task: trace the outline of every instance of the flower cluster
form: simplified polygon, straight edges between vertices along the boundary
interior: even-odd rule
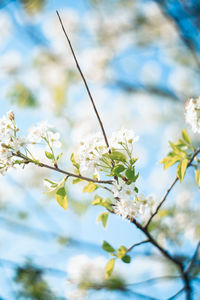
[[[34,127],[29,130],[30,132],[27,138],[25,138],[19,135],[19,129],[16,124],[14,112],[10,111],[0,119],[0,173],[3,175],[9,168],[14,167],[14,165],[23,163],[26,159],[26,161],[37,162],[33,158],[33,156],[28,149],[28,145],[33,144],[40,143],[42,139],[44,140],[50,149],[51,153],[47,151],[47,156],[53,160],[56,161],[53,151],[53,147],[60,147],[61,145],[59,140],[60,136],[59,133],[55,133],[51,130],[52,126],[49,125],[45,122],[39,123],[37,127]],[[27,156],[27,153],[32,155],[31,157]]]
[[[87,290],[92,289],[96,289],[98,290],[102,288],[108,288],[114,286],[114,280],[118,280],[122,285],[125,282],[121,275],[114,273],[110,279],[108,280],[105,279],[105,271],[104,269],[106,262],[105,258],[101,256],[94,258],[90,258],[86,255],[77,255],[72,257],[71,257],[68,263],[67,268],[68,279],[67,284],[67,299],[79,299],[87,297]]]
[[[15,117],[13,112],[9,111],[6,116],[3,116],[0,120],[0,173],[3,174],[11,167],[13,167],[15,163],[15,158],[14,160],[13,151],[14,153],[19,152],[21,148],[26,146],[26,139],[22,137],[18,137],[16,133],[20,130],[18,129],[15,123]]]
[[[77,161],[80,166],[80,173],[84,175],[92,174],[96,174],[99,179],[100,173],[102,171],[106,172],[112,167],[111,160],[106,160],[106,154],[108,154],[110,150],[115,150],[119,151],[124,154],[127,158],[131,158],[132,153],[133,149],[133,145],[138,139],[132,130],[122,129],[120,131],[114,132],[108,137],[109,145],[109,149],[106,145],[103,135],[99,132],[95,134],[89,136],[81,141],[79,149],[77,153]]]
[[[131,182],[130,186],[123,182],[118,183],[116,180],[112,186],[112,191],[114,195],[115,199],[115,202],[113,206],[115,214],[119,215],[124,219],[129,219],[130,221],[134,218],[139,214],[144,214],[145,209],[149,206],[151,206],[152,201],[152,197],[150,196],[146,198],[143,194],[141,194],[137,195],[136,190],[135,184]]]
[[[38,123],[38,125],[33,127],[29,130],[29,134],[28,139],[32,144],[39,143],[42,141],[40,140],[45,140],[46,142],[50,144],[51,148],[53,146],[58,148],[61,147],[60,136],[60,134],[59,133],[55,133],[50,129],[54,127],[50,125],[45,121],[43,122]]]
[[[185,118],[187,123],[192,127],[192,131],[195,133],[200,133],[200,97],[194,99],[192,98],[187,100],[186,104],[185,105]]]

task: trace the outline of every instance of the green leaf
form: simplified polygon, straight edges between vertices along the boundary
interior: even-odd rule
[[[122,246],[119,247],[117,251],[117,258],[121,258],[124,257],[127,251],[127,248],[126,247],[122,245]]]
[[[61,207],[66,210],[68,205],[68,199],[67,201],[66,191],[64,187],[63,187],[59,189],[58,189],[56,193],[56,200]]]
[[[180,161],[180,157],[176,155],[174,156],[168,156],[160,161],[160,163],[164,164],[164,168],[165,170],[173,165],[177,162]]]
[[[111,204],[111,203],[110,199],[106,198],[108,199],[104,199],[97,195],[96,194],[92,203],[92,205],[99,205],[105,207],[105,208],[110,210],[112,209]]]
[[[197,185],[200,185],[200,169],[196,170],[195,171],[195,178]]]
[[[53,154],[47,151],[45,151],[45,155],[47,158],[53,160],[51,159],[55,159],[54,158]]]
[[[130,263],[131,261],[131,257],[128,255],[126,255],[122,257],[121,260],[125,263]]]
[[[58,185],[59,184],[48,179],[44,179],[44,181],[46,181],[50,183],[51,184],[51,188],[56,188]]]
[[[82,181],[82,179],[78,178],[74,179],[72,181],[73,184],[76,184]]]
[[[62,157],[63,153],[60,153],[56,158],[56,160],[58,160]]]
[[[125,167],[122,165],[119,165],[115,166],[112,170],[112,174],[113,176],[118,175],[125,170]]]
[[[75,168],[79,170],[80,166],[75,160],[74,155],[74,153],[72,153],[70,159]]]
[[[179,179],[181,183],[183,179],[184,178],[188,163],[188,160],[187,159],[183,159],[179,164],[177,167],[177,176]]]
[[[109,260],[107,264],[106,263],[105,273],[105,277],[106,279],[110,278],[110,277],[112,274],[114,267],[115,261],[114,257],[113,259]]]
[[[83,192],[91,193],[95,191],[98,187],[99,186],[93,183],[94,182],[90,182],[83,188]]]
[[[102,248],[106,251],[110,253],[113,253],[115,250],[108,242],[104,241],[103,242]]]
[[[182,137],[185,142],[190,145],[191,145],[191,140],[185,128],[184,130],[183,128],[182,133]]]
[[[113,151],[112,153],[108,154],[108,157],[113,160],[124,162],[126,162],[126,155],[118,151]]]
[[[101,213],[98,217],[97,221],[100,222],[101,221],[104,228],[106,227],[109,214],[108,212],[105,212]]]

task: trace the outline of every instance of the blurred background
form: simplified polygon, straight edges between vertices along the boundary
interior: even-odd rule
[[[143,0],[0,0],[0,108],[1,116],[11,109],[15,111],[17,124],[26,135],[27,128],[45,119],[60,132],[64,143],[63,147],[62,168],[68,170],[72,169],[70,162],[70,153],[76,149],[81,137],[100,129],[57,18],[55,10],[59,11],[95,100],[107,133],[117,130],[123,127],[134,130],[141,138],[135,147],[135,155],[138,159],[137,166],[140,176],[138,180],[140,191],[146,194],[152,194],[158,202],[175,176],[175,167],[164,172],[162,167],[158,162],[169,152],[168,140],[174,141],[180,136],[182,128],[186,127],[184,120],[184,104],[188,97],[200,96],[200,2],[193,0],[153,1]],[[67,184],[69,207],[66,212],[56,203],[55,198],[47,197],[42,179],[62,180],[62,176],[28,165],[24,170],[17,169],[0,178],[0,300],[31,299],[81,299],[80,295],[76,294],[68,281],[70,272],[69,261],[76,255],[87,255],[91,260],[102,255],[107,262],[110,256],[101,248],[102,241],[106,240],[115,247],[122,245],[128,247],[144,239],[133,225],[116,216],[110,216],[106,230],[96,220],[102,208],[91,207],[92,195],[81,193],[82,186]],[[116,271],[120,273],[127,285],[129,291],[111,290],[104,288],[88,290],[85,299],[156,299],[167,299],[178,291],[182,285],[181,279],[145,281],[150,278],[172,275],[176,275],[176,270],[167,262],[150,246],[146,244],[131,251],[132,261],[130,265],[117,262]],[[162,245],[178,256],[189,259],[200,236],[200,228],[198,190],[190,170],[181,185],[177,185],[152,226],[152,233]],[[200,299],[199,281],[193,281],[194,299]],[[194,143],[199,144],[198,136],[192,135]],[[200,275],[200,268],[198,264],[194,271]],[[38,159],[41,155],[43,148],[38,148]],[[182,294],[178,299],[185,299]],[[145,282],[139,285],[140,280]]]

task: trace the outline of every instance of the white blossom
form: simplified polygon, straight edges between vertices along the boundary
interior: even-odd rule
[[[194,99],[192,98],[187,100],[185,107],[185,119],[188,124],[192,127],[192,131],[195,133],[200,133],[200,97]]]
[[[111,148],[123,149],[122,144],[127,144],[125,145],[130,146],[134,143],[138,141],[139,137],[134,134],[133,130],[129,130],[122,128],[121,130],[114,132],[109,136],[109,143]]]
[[[40,143],[42,139],[43,139],[49,142],[50,144],[50,146],[54,146],[58,148],[61,146],[60,138],[60,134],[59,133],[55,133],[51,130],[52,128],[52,126],[50,125],[45,121],[38,123],[38,125],[31,128],[30,127],[28,138],[29,142],[34,144],[36,143]]]
[[[80,142],[80,146],[76,156],[77,156],[77,160],[80,165],[80,173],[84,175],[95,174],[99,177],[100,176],[100,172],[104,166],[104,164],[102,161],[103,154],[109,153],[109,148],[106,146],[104,138],[101,132],[97,132],[96,134],[92,134],[88,136]],[[115,149],[124,153],[127,154],[127,149],[131,154],[132,150],[132,146],[138,139],[132,130],[122,129],[113,133],[108,137],[109,145],[110,149]]]
[[[132,183],[129,185],[124,182],[120,183],[116,181],[115,181],[111,189],[113,193],[115,198],[115,202],[113,207],[114,209],[115,214],[122,216],[123,219],[127,219],[131,220],[136,217],[137,217],[138,214],[144,214],[147,207],[151,205],[152,201],[152,197],[147,197],[147,198],[142,194],[137,195],[135,189],[135,185],[136,184]]]

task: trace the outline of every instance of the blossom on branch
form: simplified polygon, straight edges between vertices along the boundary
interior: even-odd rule
[[[188,99],[185,105],[185,118],[187,123],[192,127],[192,131],[195,133],[200,133],[200,97],[194,99],[192,98]]]
[[[28,138],[30,142],[31,143],[35,144],[36,143],[40,143],[42,139],[49,143],[51,147],[53,146],[58,148],[61,147],[60,136],[60,134],[58,133],[54,133],[52,130],[53,126],[50,125],[45,121],[43,122],[38,123],[38,125],[33,127],[29,130],[29,134]]]

